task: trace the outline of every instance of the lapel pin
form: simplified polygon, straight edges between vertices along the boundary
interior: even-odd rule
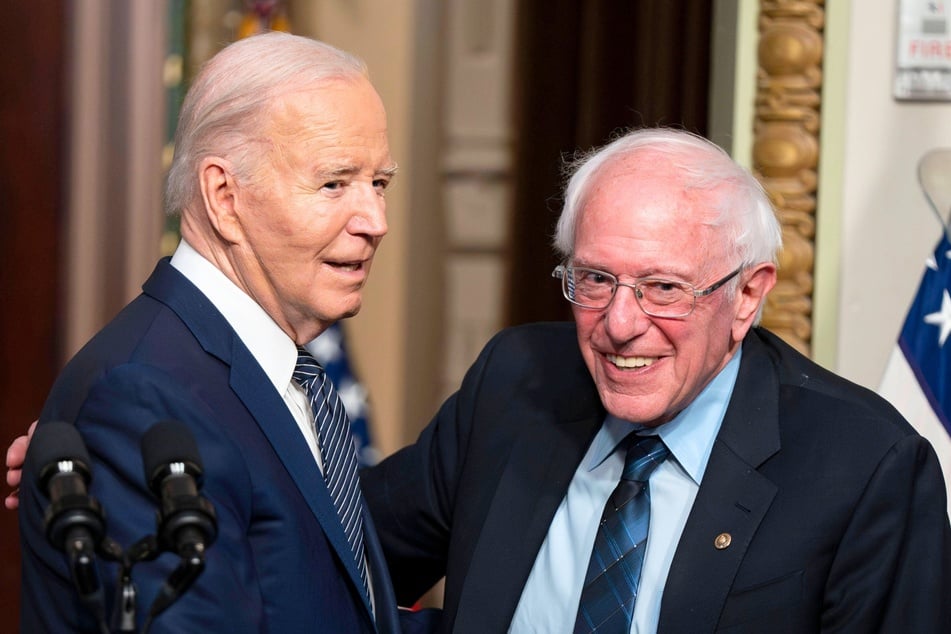
[[[719,550],[723,550],[729,547],[731,543],[732,539],[731,534],[724,532],[716,536],[714,543],[715,548]]]

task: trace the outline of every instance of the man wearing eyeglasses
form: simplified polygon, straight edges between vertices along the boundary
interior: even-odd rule
[[[934,451],[882,398],[826,371],[756,324],[767,294],[775,283],[781,231],[765,194],[755,179],[712,143],[682,132],[654,129],[632,132],[580,161],[568,186],[554,244],[565,260],[553,271],[573,309],[575,324],[536,324],[505,330],[493,339],[418,441],[364,476],[364,490],[377,523],[398,594],[409,602],[446,574],[444,630],[456,632],[947,632],[951,629],[951,537],[942,476]]]

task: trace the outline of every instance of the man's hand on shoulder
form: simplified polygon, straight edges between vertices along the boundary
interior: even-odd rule
[[[14,489],[6,497],[4,501],[5,508],[9,510],[16,510],[19,505],[19,486],[22,475],[22,469],[30,440],[37,424],[35,420],[29,427],[27,433],[14,439],[6,452],[6,465],[7,469],[6,478],[7,484]]]

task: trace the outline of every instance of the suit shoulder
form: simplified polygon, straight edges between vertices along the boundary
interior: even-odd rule
[[[506,328],[494,335],[484,347],[473,367],[486,369],[491,368],[493,373],[508,374],[529,374],[538,377],[551,377],[557,373],[574,375],[580,373],[587,374],[579,349],[574,323],[569,322],[540,322]]]
[[[765,346],[777,369],[781,388],[795,400],[803,400],[823,409],[829,418],[846,415],[850,418],[862,418],[865,422],[876,421],[904,436],[916,433],[912,427],[888,401],[873,391],[849,380],[819,365],[769,331],[757,329],[755,334]]]
[[[483,349],[476,361],[467,373],[464,387],[489,385],[493,389],[502,389],[507,393],[527,398],[531,395],[570,392],[580,389],[593,390],[593,383],[580,352],[574,324],[569,322],[528,323],[504,329],[493,336]]]
[[[540,354],[562,354],[569,352],[578,356],[578,345],[575,325],[571,322],[537,322],[505,328],[494,335],[486,345],[485,350],[502,349],[522,349],[534,351]]]

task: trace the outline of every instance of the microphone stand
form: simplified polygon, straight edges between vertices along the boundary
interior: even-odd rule
[[[117,580],[117,595],[114,610],[113,621],[119,633],[135,633],[135,626],[138,592],[132,577],[132,569],[134,565],[142,561],[153,561],[161,552],[156,535],[147,535],[136,542],[118,560],[120,564],[120,569]]]
[[[148,535],[137,541],[125,554],[114,541],[108,540],[115,548],[111,554],[111,560],[120,562],[120,568],[117,580],[117,594],[113,617],[115,631],[122,633],[135,633],[136,614],[138,597],[138,590],[132,578],[132,570],[135,564],[156,559],[163,552],[170,549],[161,547],[159,538],[155,535]],[[188,543],[179,554],[181,561],[164,582],[152,604],[143,624],[141,634],[147,634],[154,619],[180,597],[192,584],[203,571],[205,567],[205,546],[202,541]]]
[[[189,545],[180,555],[181,560],[178,566],[168,577],[154,600],[143,626],[142,634],[147,634],[153,620],[179,598],[192,584],[203,571],[205,567],[204,543],[198,543]]]

